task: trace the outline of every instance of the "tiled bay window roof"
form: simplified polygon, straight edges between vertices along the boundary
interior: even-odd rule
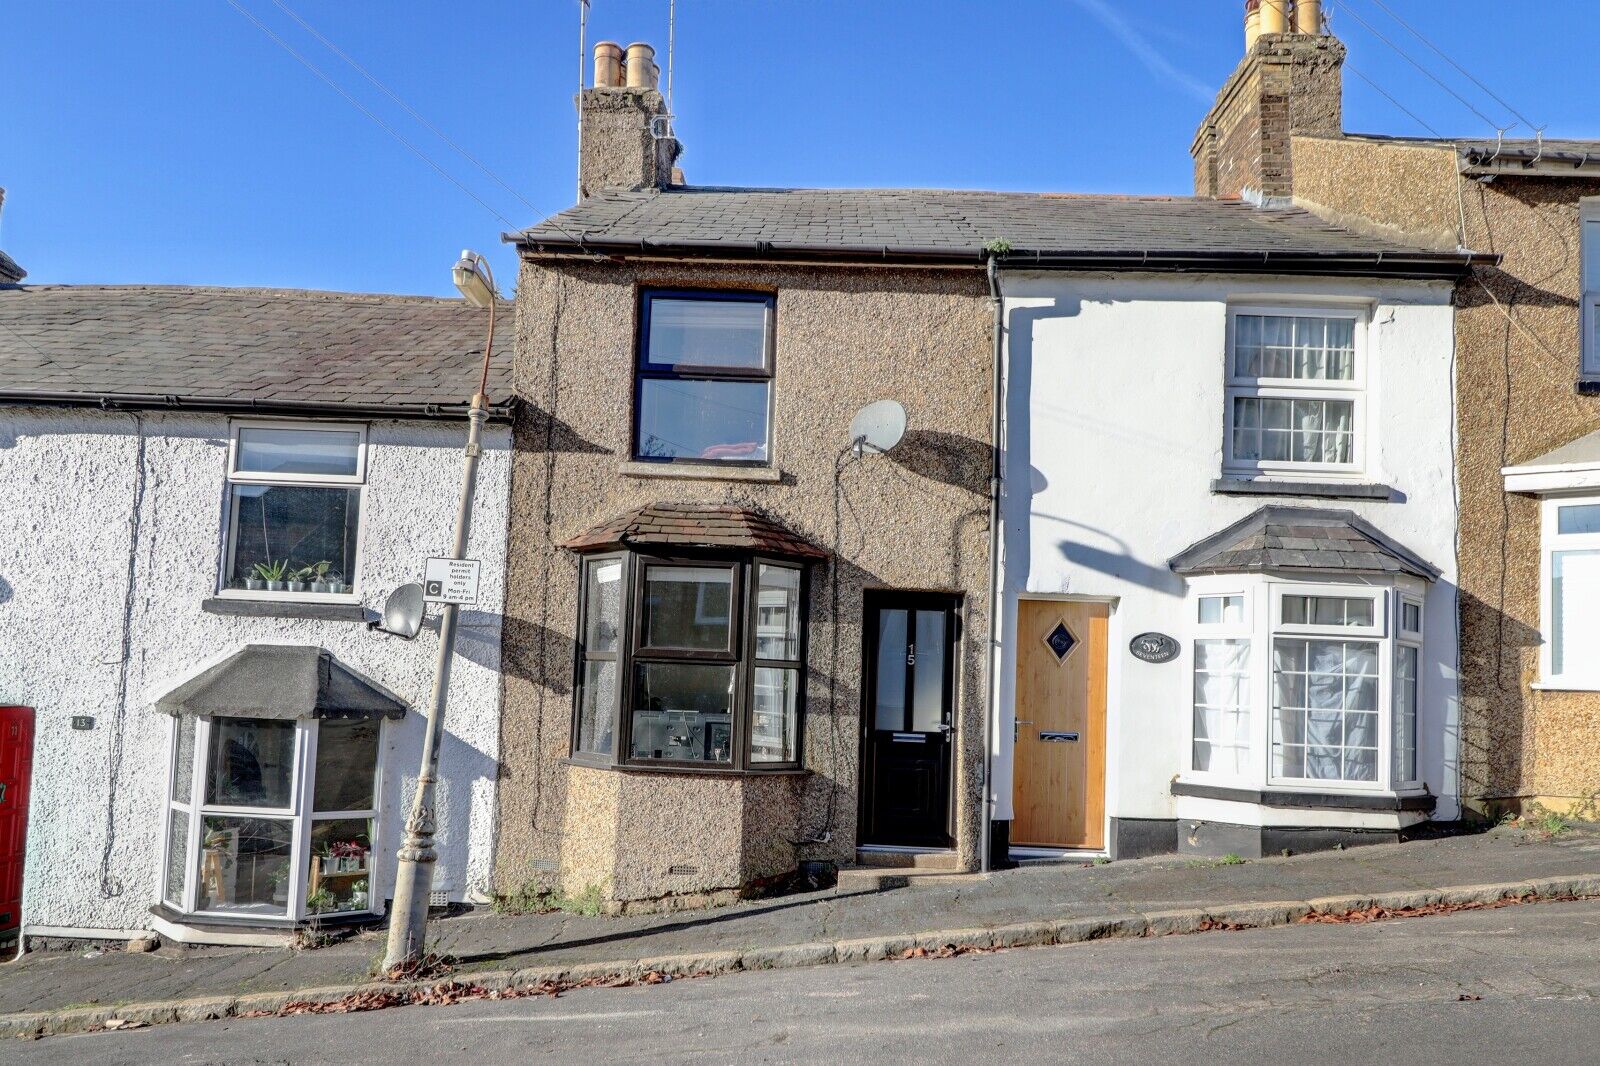
[[[1171,570],[1181,575],[1270,571],[1285,571],[1384,574],[1408,574],[1434,581],[1440,571],[1408,550],[1351,511],[1268,505],[1181,552],[1170,561]]]
[[[659,502],[625,512],[565,542],[563,546],[578,553],[628,548],[698,548],[723,549],[803,559],[823,559],[828,553],[770,517],[745,507]]]

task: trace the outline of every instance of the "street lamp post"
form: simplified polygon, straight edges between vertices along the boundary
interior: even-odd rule
[[[398,863],[384,970],[417,962],[424,956],[431,886],[437,855],[434,845],[435,805],[438,759],[458,625],[458,605],[446,602],[442,609],[439,646],[419,774],[412,809],[405,826],[405,838],[397,855]],[[459,560],[466,557],[481,446],[481,429],[488,415],[486,389],[493,344],[497,295],[491,268],[483,256],[467,250],[452,270],[454,283],[470,305],[488,308],[488,331],[479,386],[471,401],[461,491],[450,558]]]

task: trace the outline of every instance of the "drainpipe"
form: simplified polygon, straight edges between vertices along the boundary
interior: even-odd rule
[[[988,637],[985,649],[989,697],[983,722],[984,754],[982,782],[983,790],[983,812],[980,835],[980,871],[987,872],[991,869],[992,779],[994,725],[999,687],[996,658],[1002,603],[1000,553],[1000,502],[1003,477],[1001,442],[1003,407],[1004,306],[1000,287],[998,258],[1003,252],[999,242],[993,242],[987,250],[986,273],[992,307],[991,441],[992,461],[990,479],[989,534],[990,590],[988,620]]]

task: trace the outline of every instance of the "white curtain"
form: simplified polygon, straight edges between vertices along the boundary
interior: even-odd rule
[[[1195,642],[1194,705],[1194,770],[1233,774],[1247,774],[1249,761],[1249,640],[1204,640]]]

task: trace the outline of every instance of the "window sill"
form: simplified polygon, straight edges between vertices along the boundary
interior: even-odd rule
[[[184,913],[163,901],[148,907],[150,913],[172,924],[201,929],[252,931],[275,930],[288,932],[300,927],[315,924],[320,928],[348,926],[375,922],[383,916],[373,910],[337,912],[307,916],[304,920],[297,920],[287,917],[228,915],[213,913]]]
[[[329,600],[323,601],[215,596],[202,600],[201,609],[206,613],[224,616],[249,617],[289,618],[336,621],[366,622],[366,609],[359,600]]]
[[[620,464],[618,468],[620,474],[627,477],[645,478],[777,483],[783,479],[783,472],[776,467],[736,466],[724,466],[696,463],[659,463],[636,461],[628,461]]]
[[[564,765],[602,771],[630,774],[679,775],[734,777],[802,776],[812,774],[811,770],[801,767],[781,767],[770,769],[739,769],[731,767],[710,765],[703,767],[674,765],[617,764],[570,757],[563,760]]]
[[[1529,683],[1529,689],[1536,691],[1567,692],[1600,692],[1600,680],[1578,680],[1550,679]]]
[[[1579,377],[1576,381],[1576,394],[1587,396],[1600,396],[1600,376],[1585,375]]]
[[[1372,811],[1432,811],[1436,804],[1436,798],[1425,791],[1393,793],[1316,792],[1298,789],[1239,787],[1207,784],[1194,781],[1174,780],[1169,789],[1173,796],[1242,802],[1277,808]]]
[[[1213,494],[1224,495],[1296,497],[1324,499],[1378,500],[1388,502],[1398,502],[1402,495],[1389,485],[1353,482],[1273,480],[1241,476],[1227,475],[1210,481],[1210,490]]]

